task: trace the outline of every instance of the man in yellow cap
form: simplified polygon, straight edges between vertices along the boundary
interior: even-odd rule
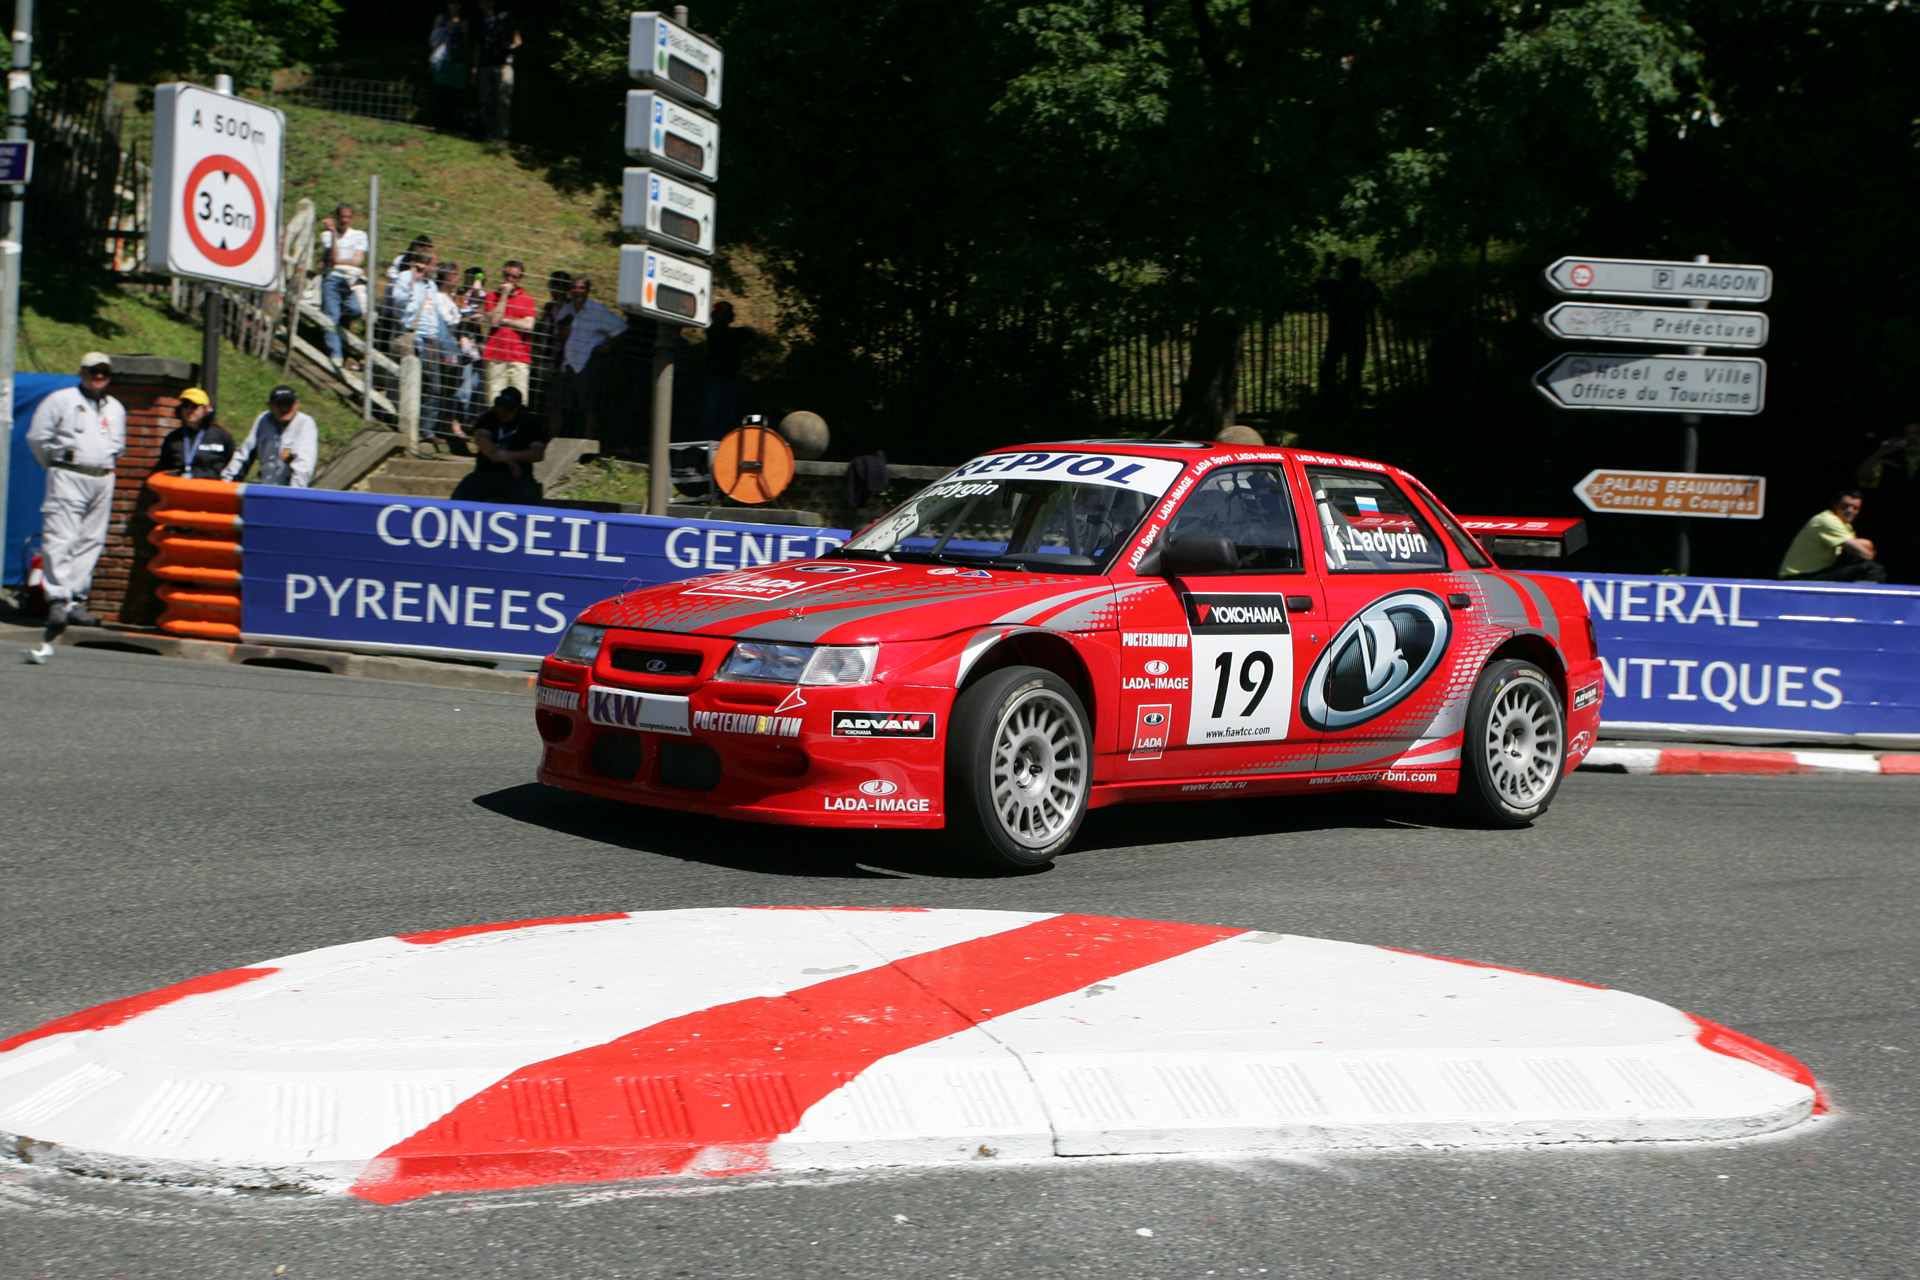
[[[79,385],[49,393],[36,409],[26,437],[29,450],[47,472],[43,516],[42,555],[45,593],[50,605],[47,633],[41,644],[28,651],[29,662],[44,663],[52,653],[51,641],[69,624],[98,625],[86,606],[95,566],[103,549],[111,513],[117,459],[125,449],[126,426],[124,406],[107,392],[112,372],[108,355],[91,351],[81,359]]]
[[[199,479],[217,479],[233,455],[234,439],[216,420],[211,400],[205,391],[197,386],[181,391],[176,412],[180,424],[163,439],[155,472]]]

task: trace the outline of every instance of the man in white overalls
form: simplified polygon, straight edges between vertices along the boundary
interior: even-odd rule
[[[51,607],[43,642],[27,651],[27,661],[44,664],[52,654],[52,642],[68,624],[98,625],[85,606],[96,564],[104,545],[112,507],[117,459],[126,444],[125,408],[106,392],[112,375],[109,356],[91,351],[81,359],[80,386],[49,393],[36,410],[27,434],[28,449],[48,473],[43,507],[42,556],[45,594]]]

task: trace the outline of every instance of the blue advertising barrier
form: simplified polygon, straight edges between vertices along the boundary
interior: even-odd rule
[[[1850,741],[1873,746],[1910,746],[1920,742],[1920,588],[1600,574],[1565,574],[1578,584],[1595,625],[1606,678],[1602,728],[1611,735],[1739,741]]]
[[[252,642],[334,645],[372,651],[518,660],[545,657],[580,610],[623,589],[817,556],[851,536],[846,530],[604,514],[566,508],[499,505],[439,499],[249,485],[242,496],[242,636]]]
[[[0,558],[0,582],[10,586],[25,583],[28,573],[23,551],[27,540],[41,530],[41,510],[45,489],[45,474],[27,446],[26,437],[33,414],[43,399],[53,391],[78,385],[78,375],[19,373],[14,376],[13,420],[9,440],[10,456],[8,494],[4,535],[4,556]]]

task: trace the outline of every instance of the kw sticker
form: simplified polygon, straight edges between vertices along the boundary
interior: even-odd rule
[[[589,719],[595,724],[610,727],[670,734],[677,736],[690,736],[689,699],[684,696],[649,694],[594,686],[589,690],[588,707]]]

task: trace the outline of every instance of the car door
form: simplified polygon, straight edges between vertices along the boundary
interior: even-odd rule
[[[1470,603],[1452,578],[1447,543],[1398,481],[1383,469],[1308,464],[1302,466],[1322,559],[1330,636],[1302,677],[1300,717],[1319,731],[1320,771],[1376,768],[1406,757],[1408,764],[1429,754],[1458,759],[1458,742],[1442,742],[1470,690],[1461,684],[1463,644],[1472,634],[1456,614]]]
[[[1120,592],[1122,748],[1128,756],[1120,777],[1137,779],[1311,770],[1317,733],[1296,715],[1299,673],[1294,621],[1303,612],[1319,616],[1319,583],[1304,569],[1300,526],[1282,462],[1274,461],[1215,468],[1194,484],[1156,542],[1157,551],[1141,561],[1141,583]],[[1239,567],[1202,576],[1169,576],[1159,568],[1166,549],[1187,535],[1230,538]]]

